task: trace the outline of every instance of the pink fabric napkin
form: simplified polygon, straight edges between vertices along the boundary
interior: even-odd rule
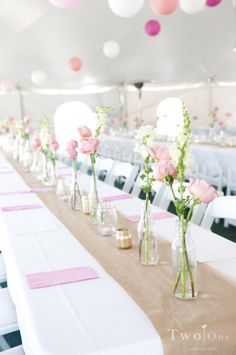
[[[26,205],[20,205],[4,207],[1,207],[0,210],[4,212],[10,212],[15,211],[26,210],[42,208],[43,206],[39,204],[30,204]]]
[[[48,192],[53,191],[53,188],[51,187],[39,187],[41,188],[36,188],[30,189],[30,192],[37,192],[35,193],[40,192]]]
[[[38,192],[48,192],[53,191],[53,188],[49,187],[44,187],[40,188],[37,188],[25,190],[12,191],[4,192],[0,192],[0,196],[11,195],[24,194]]]
[[[153,213],[153,218],[156,220],[161,219],[165,219],[174,217],[175,216],[170,213],[165,211],[161,212],[157,212]],[[139,222],[141,216],[139,215],[129,215],[131,216],[126,216],[126,219],[130,221],[136,223],[134,222]]]
[[[57,270],[53,271],[30,274],[26,275],[27,281],[31,289],[41,288],[64,284],[71,283],[93,279],[99,278],[98,274],[90,267],[86,266],[87,267],[78,267],[66,269]]]
[[[21,190],[17,191],[13,191],[5,192],[0,192],[0,196],[11,195],[24,194],[29,193],[32,191],[30,190],[24,190],[20,191]]]
[[[16,173],[14,171],[10,170],[8,171],[0,171],[0,175],[7,174],[11,174]]]
[[[133,198],[133,196],[128,194],[119,194],[121,195],[107,196],[100,199],[104,202],[109,202],[123,200],[129,199]]]

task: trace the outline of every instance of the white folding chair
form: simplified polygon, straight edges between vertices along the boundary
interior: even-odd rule
[[[25,355],[25,353],[22,346],[20,345],[21,346],[17,346],[13,348],[6,350],[2,352],[2,355]]]
[[[0,253],[0,283],[5,282],[7,278],[5,266],[3,258],[2,253]]]
[[[0,346],[1,346],[3,350],[10,348],[9,347],[5,340],[2,336],[15,331],[18,330],[18,326],[16,314],[15,309],[15,307],[10,296],[8,288],[0,288]]]
[[[191,222],[197,225],[200,225],[202,219],[207,206],[208,205],[206,205],[202,203],[194,207],[193,213],[191,218]],[[159,207],[163,209],[167,210],[169,206],[173,199],[173,197],[171,191],[169,187],[167,187],[164,192],[162,196],[161,200],[159,203]],[[178,192],[179,186],[178,182],[177,184],[176,182],[174,185],[173,183],[173,188],[174,192],[177,197],[179,196],[179,190]],[[186,196],[189,195],[188,191],[188,187],[189,183],[184,183],[186,189],[185,190],[184,197],[188,197]]]
[[[115,181],[119,178],[121,179],[124,184],[122,190],[123,190],[129,193],[131,189],[139,170],[140,169],[136,166],[129,163],[121,162],[116,161],[114,165],[110,175],[106,182],[111,185],[115,185]]]
[[[227,186],[226,195],[230,196],[232,194],[236,195],[236,165],[231,165],[229,168],[227,175],[226,186]],[[226,218],[224,222],[224,226],[227,227],[228,227],[229,224],[236,226],[236,221]]]
[[[155,206],[159,206],[159,204],[161,200],[162,194],[163,194],[166,187],[167,186],[163,183],[158,181],[153,182],[153,186],[152,191],[156,193],[152,202]],[[135,181],[131,194],[137,197],[139,197],[140,192],[141,193],[143,182],[143,180],[138,176],[136,180]]]
[[[110,158],[106,158],[100,157],[96,163],[95,170],[96,168],[96,175],[97,175],[99,179],[99,177],[101,174],[105,176],[104,182],[105,181],[107,181],[110,175],[112,168],[114,164],[114,161]]]
[[[231,219],[232,220],[236,221],[236,196],[222,196],[215,199],[209,204],[207,208],[204,216],[201,223],[201,227],[205,228],[206,229],[211,229],[213,223],[215,218]]]

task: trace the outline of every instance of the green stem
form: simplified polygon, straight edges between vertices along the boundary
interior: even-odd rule
[[[92,173],[93,183],[94,191],[97,204],[98,202],[97,184],[96,180],[95,167],[95,158],[94,153],[92,153],[90,154],[91,166]]]
[[[149,203],[149,193],[146,193],[145,211],[144,221],[145,225],[145,264],[148,264],[149,262],[149,215],[148,211]]]

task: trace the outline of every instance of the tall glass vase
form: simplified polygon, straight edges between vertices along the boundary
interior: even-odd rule
[[[81,195],[77,179],[77,157],[73,159],[73,171],[72,175],[71,194],[71,208],[74,210],[81,210],[82,208],[81,199]]]
[[[33,151],[33,161],[31,167],[31,169],[30,170],[33,175],[37,175],[39,162],[39,152],[37,149]]]
[[[159,260],[158,253],[157,237],[156,237],[154,229],[154,223],[153,218],[151,212],[151,208],[149,198],[147,193],[146,200],[143,206],[141,218],[138,224],[137,230],[138,234],[139,242],[139,260],[141,264],[146,266],[153,265],[157,265]]]
[[[41,179],[43,184],[46,185],[50,185],[50,180],[49,165],[49,161],[47,155],[43,153],[42,156],[42,175]]]
[[[92,170],[91,183],[90,189],[89,196],[90,216],[92,225],[93,224],[97,224],[97,211],[99,202],[97,188],[97,184],[95,170],[95,157],[93,152],[91,155],[90,153],[91,167]]]
[[[58,186],[57,185],[57,181],[56,166],[56,159],[52,159],[47,163],[49,164],[50,172],[49,185],[53,186],[54,187]]]
[[[197,271],[196,250],[195,244],[191,238],[188,222],[182,217],[176,224],[176,237],[172,243],[172,262],[174,281],[173,288],[173,292],[176,297],[185,300],[192,300],[196,298],[198,293],[197,289],[196,280]]]
[[[32,165],[33,157],[32,151],[31,149],[29,140],[25,140],[25,142],[24,146],[22,162],[24,167],[26,171],[30,171],[31,165]]]

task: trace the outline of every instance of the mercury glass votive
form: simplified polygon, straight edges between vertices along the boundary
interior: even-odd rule
[[[129,232],[127,228],[118,228],[116,231],[116,235],[117,245],[119,249],[128,249],[132,247],[132,236]]]

